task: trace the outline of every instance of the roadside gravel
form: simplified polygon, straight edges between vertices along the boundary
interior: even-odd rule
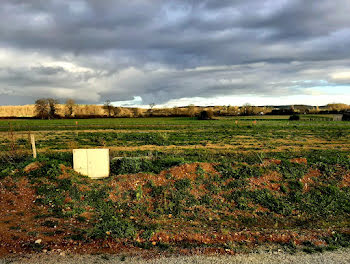
[[[298,253],[294,255],[283,253],[253,253],[245,255],[242,254],[234,256],[176,256],[164,258],[164,257],[153,259],[144,259],[136,257],[127,257],[119,255],[69,255],[39,254],[18,258],[20,257],[0,259],[0,264],[7,264],[11,263],[16,264],[52,264],[56,263],[69,264],[77,263],[76,264],[115,263],[148,264],[158,264],[162,263],[171,264],[207,264],[211,263],[220,264],[225,264],[229,263],[236,264],[280,264],[285,263],[292,264],[296,263],[309,264],[350,264],[350,249],[334,251],[320,254],[310,254]]]

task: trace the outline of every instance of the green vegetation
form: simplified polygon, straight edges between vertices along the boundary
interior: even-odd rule
[[[25,150],[29,149],[27,137],[17,137],[13,148],[11,133],[3,132],[1,143],[0,168],[0,190],[11,198],[20,194],[17,189],[24,186],[35,193],[29,209],[33,216],[29,221],[34,221],[32,229],[24,228],[21,222],[2,222],[10,230],[31,238],[50,236],[64,242],[91,243],[98,241],[121,243],[147,249],[154,248],[170,251],[177,247],[185,249],[200,247],[238,250],[245,245],[277,244],[292,252],[299,248],[309,253],[349,246],[350,227],[350,190],[348,177],[350,169],[350,124],[342,122],[313,121],[261,120],[240,119],[236,124],[235,119],[225,119],[200,121],[189,118],[154,118],[150,119],[133,119],[79,120],[79,127],[64,127],[73,120],[32,120],[31,131],[37,131],[38,167],[28,172],[23,169],[34,161]],[[72,155],[68,143],[73,141],[76,147],[111,147],[111,177],[101,180],[91,180],[72,171]],[[24,119],[13,125],[14,135],[28,124]],[[3,208],[14,206],[16,202],[8,198],[0,202]],[[46,246],[30,243],[27,248],[42,250]],[[12,215],[16,217],[26,215],[24,211]],[[275,238],[280,234],[285,234],[285,240]]]
[[[29,149],[28,130],[35,134],[38,151],[57,150],[92,147],[126,148],[144,146],[154,146],[160,148],[168,146],[175,146],[183,148],[194,146],[217,148],[222,148],[226,147],[236,151],[250,151],[263,150],[268,152],[274,150],[297,150],[302,148],[309,149],[330,149],[343,150],[348,149],[350,140],[350,123],[338,121],[317,121],[303,120],[296,122],[288,121],[288,117],[280,116],[280,120],[275,116],[266,116],[259,119],[251,119],[251,117],[223,118],[216,120],[205,120],[201,121],[194,118],[141,118],[107,119],[59,120],[0,120],[0,150],[7,151],[15,147],[19,149]],[[9,131],[12,131],[13,137],[9,137]]]
[[[344,172],[350,162],[349,156],[345,153],[337,153],[337,159],[331,158],[336,154],[331,151],[304,152],[304,157],[313,157],[308,165],[290,162],[290,159],[298,157],[296,153],[265,154],[266,157],[273,155],[281,158],[281,163],[263,167],[259,166],[260,161],[252,155],[217,159],[216,173],[205,171],[200,165],[196,165],[195,177],[190,177],[186,174],[153,176],[164,179],[163,184],[155,184],[153,180],[146,180],[143,175],[147,172],[156,173],[183,164],[208,161],[206,157],[167,157],[159,152],[156,158],[120,158],[112,162],[112,177],[99,181],[94,181],[78,175],[70,169],[72,162],[69,153],[43,156],[38,160],[42,165],[39,169],[26,173],[21,170],[32,161],[29,157],[23,157],[17,160],[15,166],[18,170],[10,176],[16,179],[22,176],[27,177],[38,196],[34,204],[46,206],[48,211],[44,218],[67,219],[73,218],[85,224],[86,228],[76,229],[70,239],[89,241],[93,239],[108,238],[120,239],[141,236],[146,244],[156,232],[176,232],[176,227],[173,231],[168,225],[158,225],[159,221],[171,215],[170,223],[174,221],[187,227],[191,226],[192,221],[198,222],[192,231],[196,232],[204,228],[209,232],[225,227],[230,232],[236,232],[244,228],[254,229],[261,228],[265,229],[298,230],[313,226],[338,230],[349,224],[350,204],[350,188],[340,185]],[[285,189],[270,190],[266,183],[260,189],[251,183],[251,179],[257,179],[277,171],[282,177],[277,183]],[[317,177],[307,192],[303,191],[304,184],[300,181],[310,169],[326,173]],[[124,180],[129,181],[127,176],[122,178],[120,174],[141,173],[138,186],[134,187],[124,187]],[[42,226],[52,228],[61,225],[57,220],[44,220]],[[93,216],[88,225],[83,213],[89,211]],[[346,233],[340,233],[345,241],[341,245],[348,245]],[[334,241],[325,238],[329,243],[329,248],[334,248]],[[309,251],[313,248],[306,242],[304,250]],[[111,194],[115,195],[119,199],[111,200]],[[323,161],[327,157],[327,171]],[[3,168],[6,161],[2,160],[0,164]],[[113,181],[118,188],[111,188]],[[212,220],[208,218],[207,212],[210,212]],[[265,207],[264,211],[258,210]]]

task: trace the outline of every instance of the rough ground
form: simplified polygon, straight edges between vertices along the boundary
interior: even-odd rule
[[[246,255],[243,254],[234,256],[175,256],[166,258],[162,257],[153,259],[143,259],[136,257],[131,258],[120,255],[69,255],[65,256],[40,254],[23,257],[9,258],[0,260],[0,264],[11,263],[22,263],[29,264],[33,263],[38,264],[65,263],[89,264],[92,263],[136,263],[140,264],[147,263],[151,264],[162,263],[172,264],[193,263],[207,263],[224,264],[228,263],[241,264],[245,263],[254,264],[265,264],[297,263],[310,264],[343,264],[350,263],[350,249],[331,252],[327,252],[320,254],[308,254],[300,253],[293,255],[275,252],[263,253],[254,253]]]

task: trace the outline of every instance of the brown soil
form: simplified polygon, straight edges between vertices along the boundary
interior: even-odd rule
[[[346,174],[343,178],[342,183],[341,181],[340,187],[350,187],[350,173],[348,174]]]
[[[22,178],[15,182],[9,176],[0,182],[0,256],[5,255],[9,253],[28,252],[32,251],[36,241],[39,239],[49,247],[51,248],[55,245],[63,244],[62,248],[66,242],[62,242],[66,236],[70,233],[70,229],[73,225],[77,227],[84,228],[82,224],[78,223],[74,220],[69,219],[67,220],[49,217],[37,217],[47,215],[47,209],[43,206],[36,205],[35,201],[38,197],[26,178]],[[44,221],[51,221],[58,226],[46,226]],[[66,196],[66,202],[70,202],[70,198]]]
[[[293,158],[295,159],[291,159],[290,162],[294,163],[303,164],[307,165],[307,159],[305,158]]]
[[[270,166],[271,165],[277,165],[281,164],[281,160],[275,159],[264,159],[262,164],[261,165],[261,166],[266,167]]]
[[[29,231],[36,229],[37,221],[33,221],[34,216],[37,215],[32,211],[36,210],[39,212],[45,211],[44,208],[40,208],[35,206],[34,202],[36,198],[35,192],[32,188],[28,187],[28,183],[26,179],[22,178],[18,182],[14,182],[10,177],[8,177],[0,182],[0,213],[1,217],[0,228],[0,238],[1,244],[0,249],[0,253],[4,253],[6,246],[11,246],[10,248],[16,252],[18,244],[26,242],[28,238],[26,230]],[[14,243],[15,241],[19,243]]]
[[[174,167],[168,170],[161,172],[160,175],[161,177],[165,177],[166,174],[170,174],[176,179],[189,178],[192,180],[196,180],[194,179],[198,176],[197,172],[196,172],[199,166],[203,169],[205,173],[210,174],[218,174],[218,172],[214,169],[213,164],[209,163],[193,163],[189,164],[185,164],[180,166]]]
[[[26,173],[30,173],[29,172],[39,169],[41,166],[42,168],[42,164],[38,162],[33,162],[29,164],[22,170]]]
[[[280,182],[282,179],[281,175],[278,172],[274,171],[273,172],[266,174],[260,177],[252,177],[248,179],[250,185],[252,189],[268,189],[274,191],[279,191],[280,189]]]
[[[193,163],[189,164],[186,164],[174,167],[168,170],[162,171],[159,175],[144,173],[140,173],[129,175],[118,175],[118,181],[111,181],[111,187],[115,189],[118,185],[119,191],[133,190],[137,190],[138,186],[142,186],[151,181],[157,186],[162,186],[180,179],[188,178],[194,181],[198,175],[196,171],[199,166],[202,168],[205,174],[218,174],[211,163]],[[191,193],[197,197],[201,193],[205,190],[203,186],[198,186],[195,188],[191,189]],[[113,201],[117,201],[119,198],[113,191],[110,195],[110,197]]]
[[[150,240],[152,247],[148,250],[141,249],[133,245],[133,243],[142,243],[147,241],[138,235],[132,240],[124,240],[116,241],[112,239],[90,241],[84,243],[65,238],[66,236],[71,234],[75,226],[81,229],[87,228],[94,215],[91,207],[79,216],[86,218],[87,222],[83,224],[73,219],[35,218],[48,212],[45,207],[36,205],[34,201],[38,198],[35,192],[26,179],[22,178],[15,183],[9,176],[0,182],[0,256],[11,253],[32,252],[36,240],[41,239],[41,250],[49,250],[53,252],[95,253],[128,253],[156,254],[158,244],[163,243],[170,243],[175,246],[189,243],[195,246],[208,245],[205,250],[201,246],[200,253],[210,253],[234,254],[234,247],[243,243],[250,248],[262,243],[293,243],[300,246],[303,241],[311,241],[316,245],[323,245],[324,241],[320,238],[329,235],[330,231],[318,230],[294,230],[272,229],[248,230],[238,231],[240,227],[236,225],[237,231],[226,231],[219,228],[208,227],[205,232],[199,232],[195,230],[196,220],[192,221],[190,225],[186,222],[174,218],[170,214],[157,222],[164,227],[162,231],[155,233]],[[196,179],[199,166],[204,170],[204,177],[217,174],[213,163],[193,163],[179,166],[163,171],[158,175],[142,173],[131,175],[120,175],[110,181],[110,187],[117,187],[121,190],[135,190],[139,185],[143,185],[150,180],[156,185],[164,185],[185,178]],[[250,187],[254,189],[261,189],[265,188],[275,191],[279,191],[282,178],[278,172],[271,172],[260,177],[253,177],[248,179]],[[216,221],[220,224],[220,218],[226,216],[216,214],[215,212],[199,206],[199,211],[210,221]],[[316,170],[310,170],[302,179],[306,192],[308,184],[313,184],[312,177],[318,177],[321,173]],[[254,216],[254,212],[248,212],[239,210],[235,210],[234,214],[248,217]],[[183,254],[194,253],[200,249],[186,249],[179,247],[177,252]],[[43,226],[43,222],[48,220],[58,222],[58,227],[51,227]],[[61,165],[62,173],[61,178],[69,177],[68,168]],[[196,196],[204,190],[200,185],[190,191]],[[224,249],[209,245],[217,245],[219,244],[230,244],[231,248]],[[143,217],[135,215],[129,218],[133,221],[143,221]],[[118,201],[120,197],[111,191],[110,198],[114,201]],[[266,208],[259,206],[255,212],[267,212]],[[87,190],[91,187],[80,185],[81,190]],[[349,173],[342,182],[349,183]],[[64,202],[71,203],[70,197],[66,197]],[[228,215],[234,213],[228,211],[223,213]],[[268,161],[276,164],[277,160]],[[218,197],[213,196],[213,199],[223,199]],[[29,233],[34,231],[37,235]],[[198,226],[202,228],[199,222]]]
[[[303,192],[307,192],[309,190],[310,186],[311,185],[315,183],[313,179],[319,177],[321,174],[319,170],[315,169],[310,169],[308,173],[303,176],[300,180],[303,184]]]

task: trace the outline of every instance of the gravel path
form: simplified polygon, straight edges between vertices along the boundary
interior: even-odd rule
[[[208,263],[219,264],[225,264],[229,263],[236,264],[283,264],[281,263],[295,264],[299,263],[304,264],[350,264],[350,249],[349,249],[332,252],[327,252],[320,254],[308,254],[300,253],[293,255],[282,253],[265,253],[230,256],[178,256],[148,260],[135,257],[124,257],[116,255],[67,255],[65,256],[45,254],[34,255],[24,258],[16,258],[0,259],[0,264],[16,263],[31,264],[51,264],[56,263],[69,264],[73,263],[80,264],[111,263],[156,264],[164,263],[169,264],[183,264],[187,263],[194,264],[204,264]]]

